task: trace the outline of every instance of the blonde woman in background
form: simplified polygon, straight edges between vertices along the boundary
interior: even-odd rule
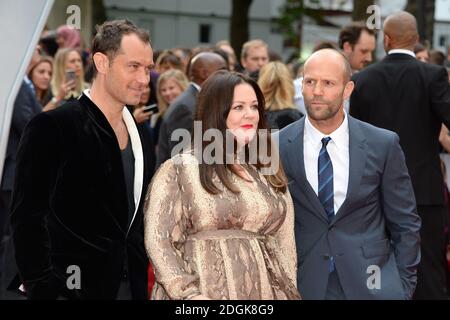
[[[170,69],[161,74],[158,79],[157,84],[157,89],[158,113],[153,116],[151,121],[151,125],[154,130],[155,145],[157,143],[159,134],[159,130],[164,113],[166,112],[169,106],[189,85],[189,81],[187,77],[181,70],[175,69]]]
[[[266,113],[265,113],[269,128],[274,129],[281,129],[299,119],[304,115],[294,106],[294,89],[293,80],[287,67],[282,62],[271,62],[261,68],[258,83],[264,96],[266,103]]]
[[[58,91],[58,95],[52,98],[52,91],[50,87],[50,83],[52,79],[53,73],[53,58],[46,56],[41,56],[37,63],[31,68],[28,74],[29,79],[31,80],[34,86],[37,99],[43,107],[42,111],[46,111],[54,109],[56,106],[55,102],[62,101],[68,92],[72,83],[61,83]]]
[[[77,49],[68,48],[61,49],[56,53],[53,68],[53,75],[51,83],[51,88],[54,99],[52,97],[53,109],[71,99],[77,99],[85,89],[89,87],[87,83],[84,82],[84,73],[81,55]],[[73,78],[71,78],[70,74],[74,74]]]

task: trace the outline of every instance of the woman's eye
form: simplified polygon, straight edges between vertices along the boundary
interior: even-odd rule
[[[234,106],[233,109],[237,110],[241,110],[242,108],[242,106],[240,105],[236,106]]]
[[[250,107],[254,110],[258,110],[258,105],[253,105]]]

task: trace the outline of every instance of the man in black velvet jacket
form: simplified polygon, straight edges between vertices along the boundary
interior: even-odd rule
[[[147,150],[152,147],[152,141],[145,141],[125,105],[137,105],[144,87],[148,85],[150,70],[153,66],[153,56],[148,33],[125,20],[103,23],[93,41],[94,80],[90,91],[85,91],[77,101],[66,104],[53,111],[40,114],[30,121],[23,134],[18,151],[15,183],[12,198],[12,223],[17,263],[28,299],[147,299],[147,273],[148,261],[143,242],[143,215],[142,208],[146,190],[154,169],[154,161]]]

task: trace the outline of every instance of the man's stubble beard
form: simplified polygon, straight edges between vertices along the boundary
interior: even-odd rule
[[[325,103],[327,105],[326,109],[318,112],[315,112],[314,108],[312,107],[310,102],[305,101],[305,106],[308,116],[312,119],[318,121],[323,121],[331,119],[338,113],[343,103],[343,98],[341,98],[338,102],[334,103],[328,103],[324,101],[320,101],[321,103]],[[333,108],[336,107],[336,109]],[[319,115],[316,114],[319,113]]]

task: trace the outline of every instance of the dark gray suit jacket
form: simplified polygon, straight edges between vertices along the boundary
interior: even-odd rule
[[[198,90],[191,83],[186,90],[170,105],[163,117],[159,133],[157,153],[156,168],[157,168],[163,163],[171,157],[172,148],[180,142],[177,141],[171,141],[171,134],[177,129],[184,129],[191,131],[193,124],[193,114],[197,100]]]
[[[306,178],[303,156],[304,117],[279,132],[280,156],[289,181],[289,189],[293,199],[295,212],[295,229],[298,260],[298,288],[304,299],[324,299],[326,291],[328,278],[328,257],[333,255],[338,276],[347,299],[410,299],[416,286],[416,269],[420,259],[419,239],[420,219],[416,211],[415,198],[398,137],[395,133],[367,124],[348,116],[349,134],[349,181],[346,199],[336,214],[333,221],[329,223],[325,212],[318,198]],[[369,289],[373,273],[371,265],[380,269],[380,288]]]

